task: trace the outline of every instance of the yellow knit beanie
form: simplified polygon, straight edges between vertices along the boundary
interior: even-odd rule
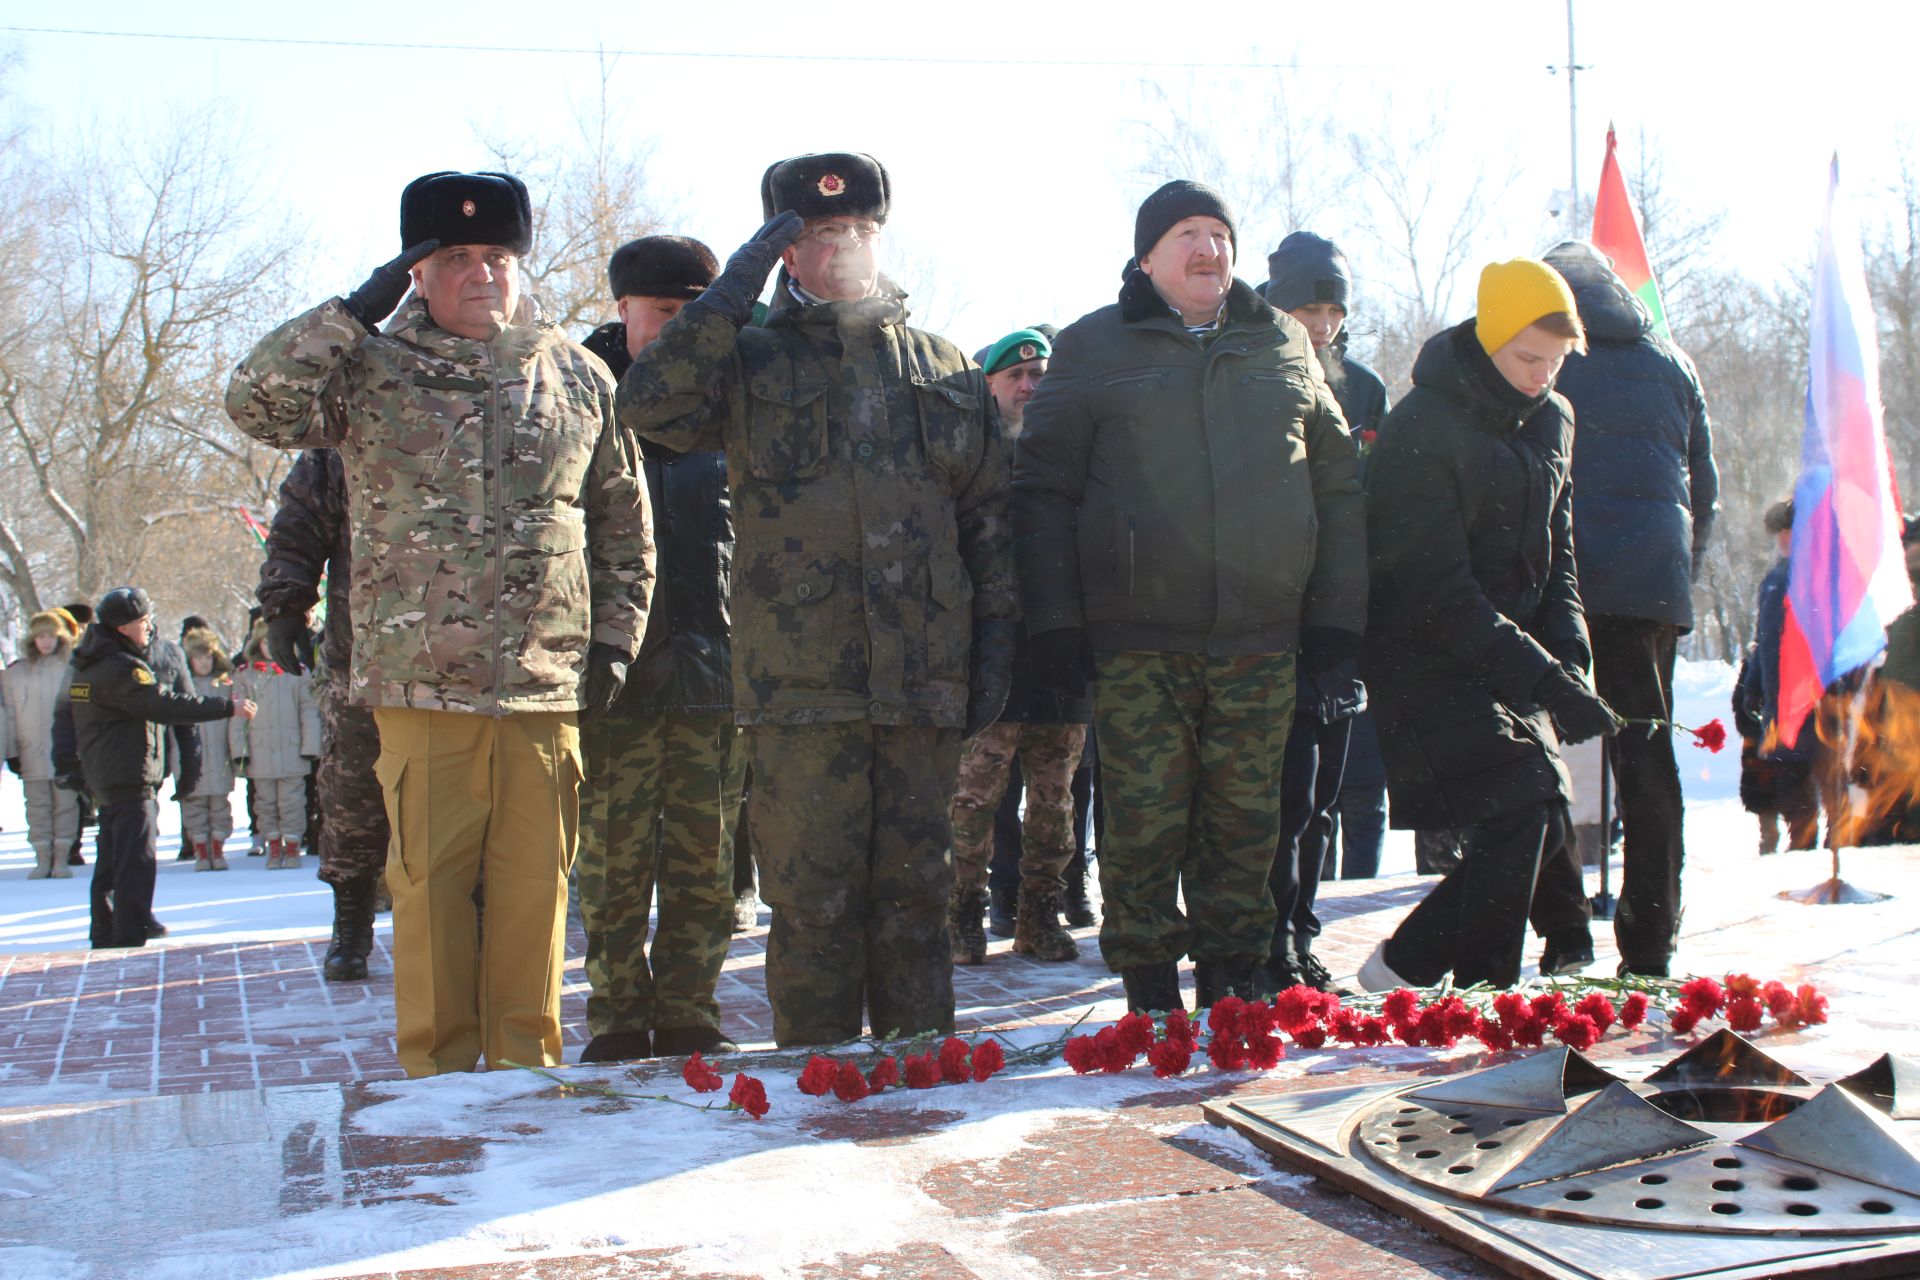
[[[1476,335],[1486,353],[1494,353],[1540,318],[1558,312],[1568,314],[1579,328],[1577,304],[1564,278],[1552,266],[1537,260],[1519,258],[1487,265],[1482,271],[1478,285]]]

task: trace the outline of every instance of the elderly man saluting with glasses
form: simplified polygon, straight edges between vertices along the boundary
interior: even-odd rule
[[[718,279],[634,359],[617,392],[621,424],[675,451],[726,448],[737,536],[732,596],[736,719],[744,726],[753,778],[748,812],[771,918],[766,981],[779,1045],[835,1043],[860,1034],[864,1016],[876,1034],[948,1031],[954,1021],[947,909],[952,870],[948,808],[963,738],[994,720],[1007,696],[1016,609],[1007,511],[1009,470],[982,375],[952,343],[906,326],[904,295],[877,267],[891,195],[887,172],[871,155],[835,153],[795,157],[769,167],[760,187],[765,227],[735,253]],[[765,327],[751,325],[751,309],[776,262],[781,265]]]

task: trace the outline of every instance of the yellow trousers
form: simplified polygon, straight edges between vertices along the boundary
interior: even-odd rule
[[[486,715],[406,708],[376,708],[381,750],[376,764],[392,832],[386,874],[393,901],[392,924],[398,1060],[410,1077],[473,1070],[483,1053],[489,1065],[555,1065],[561,1061],[560,989],[563,966],[568,877],[577,842],[582,763],[575,712]],[[480,933],[472,894],[484,874],[485,928]]]

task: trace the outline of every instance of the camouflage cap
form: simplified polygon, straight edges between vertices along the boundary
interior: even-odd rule
[[[887,171],[875,157],[864,153],[815,153],[790,158],[771,165],[764,173],[761,188],[763,217],[770,220],[779,212],[790,210],[809,220],[841,216],[865,217],[884,224],[890,210],[890,183]]]

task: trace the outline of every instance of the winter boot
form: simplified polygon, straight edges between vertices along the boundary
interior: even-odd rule
[[[1539,972],[1542,977],[1565,976],[1579,972],[1594,962],[1595,954],[1590,930],[1585,927],[1554,931],[1546,937],[1543,951],[1539,961]]]
[[[1254,956],[1233,956],[1215,960],[1197,960],[1195,966],[1197,1007],[1210,1008],[1221,999],[1230,995],[1245,1000],[1256,999],[1255,974],[1259,962]]]
[[[952,963],[960,965],[977,965],[985,962],[988,944],[982,925],[982,916],[986,906],[986,896],[980,889],[964,889],[956,884],[950,896],[949,924],[951,937]]]
[[[280,841],[276,838],[264,841],[265,863],[264,869],[271,871],[280,868]]]
[[[334,904],[334,921],[331,942],[323,962],[323,976],[330,982],[364,981],[368,975],[367,960],[373,945],[374,903],[374,876],[364,876],[333,884]]]
[[[1310,985],[1296,966],[1291,953],[1270,954],[1256,969],[1254,977],[1255,996],[1260,999],[1268,999],[1297,985]]]
[[[1059,920],[1060,899],[1057,891],[1049,885],[1029,880],[1023,881],[1019,894],[1013,950],[1015,954],[1028,955],[1044,961],[1066,961],[1078,958],[1077,946],[1071,934],[1062,927]]]
[[[54,852],[50,849],[44,852],[36,851],[36,858],[34,868],[29,872],[28,879],[41,879],[50,878],[54,873]]]
[[[182,847],[188,849],[194,860],[194,869],[196,873],[214,870],[211,860],[211,845],[206,842],[186,842]]]
[[[281,869],[295,869],[302,866],[302,841],[298,838],[286,838],[281,841]]]
[[[1184,1008],[1180,991],[1177,962],[1167,961],[1125,968],[1121,972],[1129,1012],[1161,1014]]]
[[[653,1055],[659,1057],[672,1057],[689,1056],[695,1053],[710,1054],[724,1054],[737,1053],[740,1047],[728,1038],[716,1027],[693,1026],[655,1029]]]
[[[85,865],[84,859],[79,859],[77,853],[67,858],[56,850],[50,853],[48,861],[48,873],[51,878],[65,879],[72,878],[71,865]]]
[[[650,1032],[642,1030],[604,1033],[593,1036],[581,1053],[579,1060],[581,1064],[620,1062],[653,1057]]]
[[[230,869],[223,853],[224,840],[211,840],[207,846],[211,868],[216,871],[222,871]]]
[[[1087,890],[1087,867],[1084,861],[1070,863],[1065,871],[1062,904],[1066,925],[1072,929],[1088,928],[1098,924],[1098,917],[1091,905]]]
[[[1017,905],[1017,888],[991,888],[989,895],[988,931],[994,937],[1009,938],[1014,936]]]

